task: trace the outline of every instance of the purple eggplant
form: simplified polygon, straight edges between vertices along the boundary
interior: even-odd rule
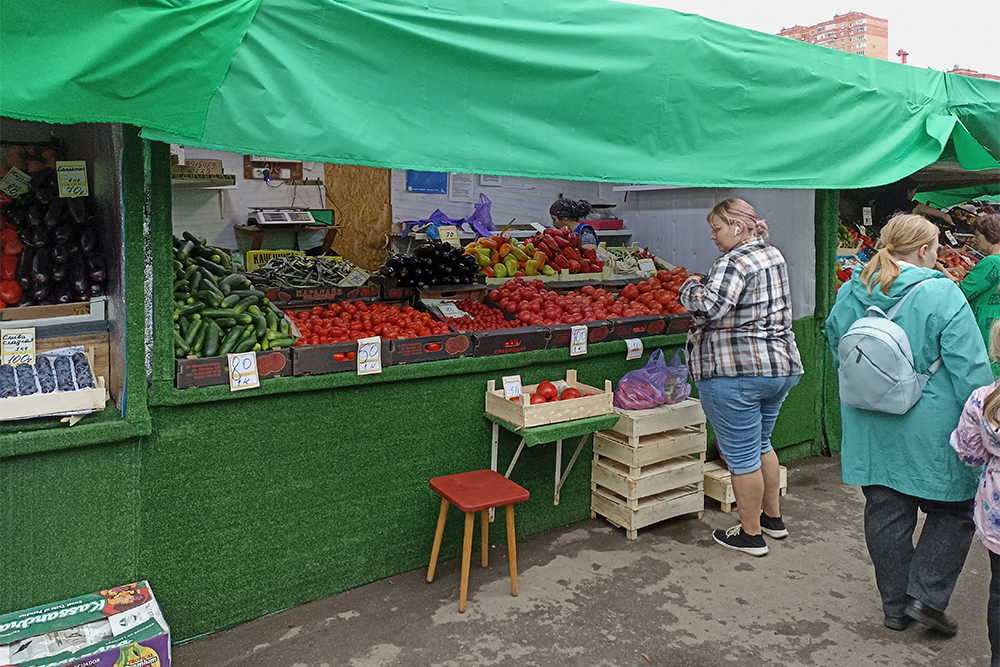
[[[31,268],[31,277],[33,282],[39,286],[44,286],[50,282],[49,270],[50,268],[50,256],[48,252],[42,251],[37,251],[33,258]]]
[[[36,247],[29,245],[25,245],[19,262],[16,269],[15,279],[21,287],[23,292],[26,293],[33,283],[31,272],[32,261],[36,252]]]
[[[56,198],[50,205],[44,217],[44,224],[49,229],[55,229],[62,220],[67,200],[64,198]]]
[[[96,244],[96,236],[92,228],[88,226],[86,226],[81,229],[79,237],[79,250],[85,255],[90,255],[95,250]]]
[[[67,202],[67,209],[71,220],[77,224],[83,224],[86,220],[86,197],[74,197],[66,200]]]
[[[88,291],[89,283],[83,257],[80,251],[70,251],[67,261],[69,269],[69,283],[78,295],[83,295]]]
[[[105,264],[100,254],[92,254],[85,259],[90,280],[94,283],[98,283],[103,284],[106,278],[106,273]]]
[[[98,297],[104,295],[104,289],[102,284],[98,283],[91,283],[88,289],[88,293],[90,297]]]
[[[60,283],[67,279],[68,273],[68,266],[66,262],[56,262],[54,261],[50,264],[49,273],[51,280],[55,283]]]
[[[74,300],[74,294],[70,286],[64,282],[53,286],[53,299],[55,303],[60,304],[68,303]]]
[[[68,245],[60,243],[54,246],[51,251],[52,260],[56,263],[66,263],[70,254],[70,249]]]

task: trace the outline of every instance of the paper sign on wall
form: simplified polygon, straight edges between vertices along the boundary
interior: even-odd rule
[[[588,327],[585,325],[577,325],[572,327],[571,334],[570,356],[577,356],[587,354],[587,345]]]
[[[459,247],[461,244],[457,227],[449,225],[437,227],[441,241],[452,244],[454,246]]]
[[[89,192],[86,161],[56,161],[57,180],[59,185],[59,197],[77,197],[88,196]]]
[[[358,351],[357,355],[358,365],[358,375],[380,374],[382,371],[382,367],[380,354],[381,350],[381,340],[379,336],[375,336],[358,340]]]
[[[258,373],[256,352],[252,351],[242,353],[231,353],[227,354],[229,368],[230,370],[230,387],[231,391],[236,391],[255,388],[260,386],[260,382]]]
[[[513,376],[503,376],[502,381],[503,381],[505,397],[508,399],[516,398],[520,396],[522,392],[522,387],[520,375],[515,375]]]
[[[0,363],[10,365],[35,364],[35,327],[21,329],[7,329],[0,332],[0,346]]]
[[[643,352],[643,343],[641,339],[637,338],[627,339],[626,338],[627,352],[626,360],[632,360],[640,358]]]
[[[863,213],[863,222],[865,226],[870,226],[873,220],[872,215],[872,211],[871,207],[863,207],[862,211]]]
[[[30,182],[30,176],[16,167],[12,167],[0,182],[0,191],[4,192],[14,198],[16,198],[28,191]]]

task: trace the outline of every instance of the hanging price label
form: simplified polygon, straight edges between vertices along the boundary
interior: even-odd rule
[[[382,371],[382,367],[380,355],[381,349],[381,341],[380,337],[377,336],[358,340],[358,351],[357,355],[358,367],[358,375],[380,374]]]
[[[31,327],[22,329],[8,329],[0,332],[0,363],[13,366],[18,365],[35,363],[35,328]]]
[[[449,318],[459,318],[469,316],[466,312],[460,309],[452,302],[441,302],[439,305],[439,309],[442,315]]]
[[[0,182],[0,191],[4,192],[12,197],[16,198],[28,191],[30,182],[30,176],[17,168],[13,166]]]
[[[230,353],[227,355],[230,372],[230,387],[231,391],[237,391],[259,387],[260,383],[257,366],[257,360],[255,351],[241,353]]]
[[[88,196],[89,192],[88,183],[86,161],[56,161],[56,170],[60,197],[75,197]]]
[[[958,246],[959,244],[957,240],[954,236],[950,230],[945,230],[945,234],[950,243],[955,246]]]
[[[442,226],[438,228],[441,241],[457,246],[461,246],[458,229],[454,226]]]
[[[863,207],[862,211],[863,213],[863,222],[865,226],[869,226],[873,223],[872,211],[871,207]]]
[[[643,344],[641,339],[634,338],[632,339],[626,339],[627,351],[626,360],[632,360],[640,358],[643,352]]]
[[[586,325],[578,325],[571,328],[571,337],[570,356],[577,356],[587,354],[587,343],[588,329]]]
[[[354,287],[359,287],[365,284],[369,277],[368,273],[360,269],[355,268],[349,275],[340,282],[338,286],[343,287],[351,286]]]
[[[505,376],[502,378],[505,396],[508,399],[516,398],[520,396],[522,392],[522,387],[520,375],[515,375],[513,376]]]

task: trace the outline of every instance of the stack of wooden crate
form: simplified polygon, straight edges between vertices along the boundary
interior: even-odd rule
[[[592,518],[601,515],[613,524],[625,529],[629,539],[636,539],[638,529],[682,514],[697,513],[701,517],[704,510],[704,469],[707,444],[705,416],[699,400],[690,399],[678,404],[636,411],[614,409],[621,417],[613,429],[596,433],[594,437],[594,459],[592,465]]]

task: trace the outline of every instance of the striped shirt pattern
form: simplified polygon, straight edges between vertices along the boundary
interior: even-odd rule
[[[735,247],[718,259],[701,282],[691,280],[682,286],[679,299],[694,318],[694,325],[688,336],[688,363],[694,380],[722,377],[756,376],[761,377],[781,377],[804,374],[803,368],[792,330],[792,315],[786,262],[778,250],[761,239],[754,237]]]

